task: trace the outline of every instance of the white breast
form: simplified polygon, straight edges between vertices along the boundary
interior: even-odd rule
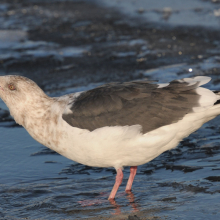
[[[117,168],[125,166],[137,166],[148,162],[156,157],[165,151],[175,148],[181,140],[202,126],[206,122],[217,116],[220,112],[220,108],[217,106],[213,106],[213,107],[205,111],[186,115],[183,119],[176,123],[161,127],[155,130],[145,134],[141,134],[141,128],[139,125],[129,126],[106,127],[97,129],[91,132],[87,130],[80,129],[72,127],[62,120],[62,126],[66,133],[66,138],[61,140],[61,147],[67,149],[60,154],[66,157],[77,162],[91,166],[102,167],[113,167]]]

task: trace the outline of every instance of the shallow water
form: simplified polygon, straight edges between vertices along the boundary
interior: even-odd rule
[[[134,184],[132,194],[127,195],[123,192],[128,174],[128,168],[125,168],[125,177],[117,195],[115,204],[112,204],[106,199],[114,182],[114,177],[115,173],[113,169],[109,169],[93,168],[75,163],[47,149],[34,141],[23,128],[18,127],[10,128],[1,127],[1,153],[0,155],[1,167],[0,177],[1,181],[0,187],[1,193],[0,201],[1,207],[0,211],[2,219],[18,219],[22,218],[39,219],[73,219],[84,217],[94,217],[98,215],[107,216],[120,216],[124,214],[131,215],[136,213],[146,218],[152,216],[171,219],[193,219],[197,218],[216,219],[220,218],[219,208],[220,176],[219,178],[220,152],[219,141],[220,143],[219,126],[220,118],[218,117],[213,123],[209,123],[201,129],[182,142],[178,148],[164,154],[147,164],[140,166]],[[96,205],[82,206],[80,201],[92,203],[95,199]],[[213,125],[216,129],[210,128],[208,128]]]
[[[183,5],[169,5],[173,2],[167,0],[163,5],[151,4],[151,8],[146,9],[146,3],[151,1],[138,1],[131,6],[130,1],[111,1],[109,6],[117,6],[117,11],[91,4],[86,1],[58,1],[51,3],[51,1],[21,1],[0,3],[0,75],[17,74],[26,76],[34,80],[51,96],[57,96],[90,89],[110,81],[120,81],[146,79],[154,80],[159,78],[161,82],[167,82],[173,79],[201,75],[210,75],[213,79],[206,87],[214,90],[219,89],[220,55],[219,51],[220,47],[218,25],[218,16],[212,13],[220,7],[217,1],[190,1],[188,8],[180,9]],[[131,194],[125,194],[124,190],[129,173],[129,168],[125,168],[124,180],[116,197],[115,203],[110,203],[107,198],[114,183],[115,173],[113,168],[105,169],[88,167],[69,160],[46,148],[32,139],[24,129],[16,124],[10,116],[4,103],[0,100],[0,193],[0,219],[77,219],[81,218],[98,219],[127,219],[135,215],[137,219],[219,219],[220,187],[220,116],[206,124],[199,130],[181,142],[177,148],[165,153],[148,163],[139,167]],[[159,12],[165,7],[172,7],[172,13],[166,22]],[[131,12],[138,15],[137,20],[124,16]],[[204,27],[195,30],[188,26],[199,24]],[[179,21],[184,21],[185,26],[178,29]],[[204,23],[200,19],[204,12],[206,16]],[[209,24],[216,30],[206,29]],[[148,18],[157,23],[150,24]],[[202,9],[195,11],[199,4]],[[191,19],[182,19],[183,15]],[[178,25],[172,28],[167,25]],[[143,20],[148,22],[143,26]]]

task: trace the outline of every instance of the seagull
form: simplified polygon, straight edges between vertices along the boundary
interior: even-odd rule
[[[115,168],[117,173],[114,186],[108,198],[110,201],[114,200],[119,187],[123,179],[123,167],[130,166],[130,175],[126,186],[125,191],[129,193],[132,187],[133,181],[137,171],[137,166],[147,163],[166,151],[175,148],[182,139],[186,137],[199,128],[205,123],[220,114],[220,92],[209,90],[200,86],[209,82],[211,77],[201,76],[174,80],[169,83],[158,84],[154,82],[144,81],[136,81],[120,83],[109,83],[87,91],[80,92],[69,94],[59,97],[48,97],[36,83],[26,77],[14,75],[8,75],[4,76],[0,76],[0,96],[9,109],[16,122],[24,127],[33,138],[47,147],[72,160],[85,165],[95,167],[111,167]]]

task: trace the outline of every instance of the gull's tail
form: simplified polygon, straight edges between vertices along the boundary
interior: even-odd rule
[[[216,95],[217,97],[217,101],[213,104],[215,105],[220,104],[220,91],[213,91]]]

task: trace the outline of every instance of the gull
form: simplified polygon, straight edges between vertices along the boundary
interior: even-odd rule
[[[166,151],[175,148],[181,140],[186,137],[199,128],[205,123],[220,114],[220,92],[209,90],[200,86],[209,82],[211,77],[201,76],[174,80],[169,83],[165,83],[159,84],[147,81],[138,81],[119,83],[111,83],[100,86],[91,90],[69,94],[59,97],[48,97],[36,83],[29,79],[22,76],[12,75],[0,76],[0,97],[8,107],[11,114],[17,123],[23,126],[34,139],[47,147],[72,160],[85,165],[95,167],[111,167],[115,168],[117,173],[114,186],[109,196],[109,201],[114,200],[119,187],[123,179],[123,167],[130,166],[130,175],[126,187],[126,192],[130,192],[132,187],[133,181],[137,171],[137,166],[147,163]]]

